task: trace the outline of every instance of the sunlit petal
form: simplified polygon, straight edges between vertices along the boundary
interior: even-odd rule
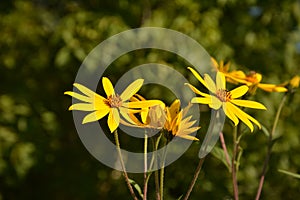
[[[103,110],[98,110],[92,113],[91,113],[84,117],[82,124],[88,123],[90,122],[97,121],[102,118],[106,115],[108,114],[109,110],[110,109],[101,109]]]
[[[232,102],[232,103],[239,106],[245,107],[258,109],[262,109],[266,110],[267,108],[262,104],[254,101],[248,100],[244,100],[234,99],[230,101]]]
[[[214,68],[217,70],[219,69],[219,65],[217,61],[212,57],[211,56],[211,61]]]
[[[115,92],[113,86],[111,82],[107,77],[103,77],[102,80],[103,87],[105,92],[107,96],[108,97],[112,95],[115,95]]]
[[[193,74],[201,83],[202,84],[207,88],[208,88],[206,83],[202,77],[201,77],[197,71],[190,67],[187,68],[193,73]]]
[[[237,126],[237,125],[239,122],[238,118],[236,116],[232,110],[233,110],[232,108],[232,104],[228,102],[228,104],[227,102],[224,108],[225,113],[227,117],[233,121],[235,126]]]
[[[128,86],[123,92],[120,96],[122,100],[122,101],[126,101],[127,100],[131,97],[136,93],[137,93],[140,88],[142,87],[144,81],[143,79],[139,79],[135,81]]]
[[[286,92],[287,90],[285,87],[279,86],[272,84],[266,84],[260,83],[259,85],[258,83],[258,87],[262,89],[263,90],[267,91],[268,92]]]
[[[175,99],[169,108],[169,110],[171,118],[173,118],[179,113],[180,107],[180,101],[181,100],[177,99],[176,100]]]
[[[120,107],[119,109],[120,111],[121,116],[125,119],[132,124],[141,125],[141,124],[138,119],[137,119],[133,113],[128,111],[130,109]]]
[[[205,74],[204,77],[204,79],[206,83],[208,90],[215,94],[216,92],[216,85],[214,81],[212,79],[208,74]]]
[[[109,130],[110,128],[111,133],[115,131],[119,125],[120,121],[120,118],[119,113],[117,109],[118,108],[112,108],[109,113],[107,122],[108,124]]]
[[[224,74],[221,72],[217,72],[216,79],[216,85],[217,89],[221,89],[225,90],[226,88],[226,80]]]
[[[194,97],[193,99],[192,97],[191,103],[208,104],[212,103],[211,102],[211,97]]]
[[[232,100],[233,99],[238,98],[242,96],[247,93],[248,89],[249,89],[248,86],[244,85],[239,87],[238,87],[230,91],[231,95]]]
[[[199,141],[199,139],[193,136],[187,135],[177,135],[175,136],[179,137],[186,139],[191,140]]]
[[[66,95],[69,95],[75,98],[84,102],[91,103],[92,103],[92,99],[91,98],[77,93],[69,91],[63,93]]]
[[[95,93],[95,92],[84,86],[78,83],[74,83],[73,85],[84,94],[87,96],[92,97]]]
[[[221,105],[222,107],[222,102],[216,97],[215,96],[211,96],[211,104],[210,102],[209,107],[216,110],[220,109]]]
[[[151,107],[157,105],[164,105],[164,103],[162,101],[158,100],[146,100],[146,101],[130,102],[123,103],[123,106],[129,108],[146,108]]]
[[[200,91],[196,88],[190,84],[186,83],[184,84],[188,86],[189,86],[192,91],[197,94],[205,97],[210,96],[209,94],[204,93]]]
[[[250,128],[251,132],[253,132],[254,128],[252,123],[250,122],[248,118],[249,115],[247,114],[243,111],[237,107],[233,105],[232,106],[231,108],[232,110],[240,120],[244,123]]]
[[[87,103],[78,103],[71,105],[69,108],[69,110],[73,110],[88,111],[92,111],[96,110],[93,104]]]

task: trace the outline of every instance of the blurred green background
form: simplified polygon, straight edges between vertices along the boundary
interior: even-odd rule
[[[263,74],[263,82],[281,83],[300,73],[300,1],[292,0],[242,0],[206,0],[202,1],[190,0],[146,0],[142,1],[124,0],[115,1],[107,0],[48,1],[44,0],[1,0],[0,5],[0,182],[0,200],[31,199],[131,199],[120,172],[115,171],[103,165],[89,154],[79,139],[74,126],[71,112],[67,111],[72,99],[63,95],[63,91],[72,90],[72,84],[82,61],[89,52],[102,41],[122,31],[143,26],[155,26],[173,29],[184,33],[198,41],[214,58],[232,61],[232,68],[238,68],[247,71],[254,70]],[[300,94],[296,93],[290,96],[282,113],[276,135],[279,139],[274,147],[261,199],[300,199],[300,180],[278,173],[277,169],[285,169],[296,173],[300,173],[300,141],[299,112]],[[239,173],[240,195],[241,199],[254,199],[267,146],[267,137],[260,131],[244,136],[241,145],[244,151]],[[231,175],[221,161],[209,155],[190,199],[232,199]],[[199,143],[194,143],[182,157],[166,169],[165,199],[175,199],[186,192],[198,160]],[[126,70],[141,63],[154,62],[166,63],[186,75],[188,63],[174,56],[162,54],[158,51],[140,51],[119,58],[107,73],[113,82]],[[273,94],[258,91],[255,99],[263,103],[268,107],[267,111],[249,112],[270,129],[275,117],[275,113],[283,94]],[[231,129],[227,124],[224,133],[230,149]],[[130,174],[141,185],[143,180],[141,174]],[[149,193],[151,199],[154,189],[151,179]],[[198,137],[206,131],[202,127]]]

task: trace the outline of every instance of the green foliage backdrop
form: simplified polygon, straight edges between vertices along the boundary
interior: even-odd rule
[[[71,103],[71,99],[63,95],[64,91],[71,90],[78,69],[85,56],[100,42],[122,31],[143,26],[155,26],[173,29],[189,35],[203,45],[210,54],[220,60],[230,60],[233,67],[247,71],[254,70],[263,74],[263,82],[281,83],[300,73],[300,1],[294,0],[245,0],[241,1],[235,0],[167,0],[163,1],[153,0],[138,1],[128,0],[113,1],[109,0],[73,0],[59,1],[31,0],[5,0],[0,2],[0,163],[0,199],[123,199],[130,196],[120,173],[105,166],[92,157],[83,146],[76,132],[72,119],[72,114],[66,110]],[[300,97],[299,90],[285,105],[276,134],[279,141],[275,144],[261,199],[299,199],[300,180],[278,172],[278,168],[300,173],[300,129],[299,125]],[[241,145],[244,151],[239,178],[241,199],[254,199],[267,145],[267,138],[261,131],[245,136]],[[190,199],[230,199],[232,195],[231,177],[221,161],[209,156]],[[191,179],[198,160],[199,144],[195,143],[185,155],[166,169],[165,199],[175,199],[185,192]],[[141,63],[154,62],[165,63],[186,74],[187,63],[179,58],[154,51],[140,51],[120,57],[109,69],[107,75],[114,81],[126,70]],[[269,94],[258,90],[257,100],[264,103],[269,109],[265,112],[251,113],[267,127],[270,127],[273,122],[282,94]],[[137,182],[142,183],[142,175],[131,174]],[[226,140],[231,142],[231,132],[224,130]],[[204,131],[200,130],[199,137],[203,138]]]

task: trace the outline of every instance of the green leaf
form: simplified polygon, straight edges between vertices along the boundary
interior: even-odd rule
[[[270,133],[268,129],[263,125],[261,125],[261,129],[266,136],[269,137],[270,135]]]
[[[226,160],[225,154],[223,149],[219,147],[217,147],[215,146],[212,151],[213,152],[211,152],[214,157],[223,162],[226,167],[227,167],[229,171],[231,170],[231,166],[229,166]],[[229,156],[229,160],[231,160],[231,155],[227,155]]]
[[[134,180],[130,179],[129,180],[130,184],[135,188],[139,195],[143,198],[143,194],[141,188]]]
[[[181,200],[183,196],[182,194],[177,200]]]
[[[296,178],[300,179],[300,174],[293,173],[285,170],[279,169],[277,170],[280,172],[286,174],[295,178]]]

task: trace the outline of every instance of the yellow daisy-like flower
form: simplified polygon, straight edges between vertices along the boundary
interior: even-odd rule
[[[239,83],[247,85],[250,89],[250,93],[254,93],[258,87],[259,88],[268,92],[286,92],[287,90],[286,88],[280,85],[273,84],[269,84],[261,83],[262,77],[263,76],[259,73],[252,71],[248,74],[246,74],[242,71],[241,70],[237,70],[229,71],[229,64],[228,62],[225,66],[222,60],[219,65],[216,60],[213,58],[211,58],[213,65],[217,72],[218,71],[222,72],[225,76],[227,81],[234,84],[238,84]]]
[[[63,94],[69,95],[83,102],[81,103],[76,103],[70,106],[68,110],[92,111],[93,112],[84,117],[82,124],[99,120],[108,114],[108,118],[107,123],[109,128],[111,132],[115,131],[119,125],[120,121],[120,114],[125,118],[129,120],[128,113],[133,112],[139,112],[135,109],[140,109],[145,108],[156,105],[162,103],[157,100],[151,100],[140,102],[128,102],[129,99],[142,87],[144,79],[139,79],[130,84],[123,92],[121,95],[116,94],[114,90],[113,86],[111,82],[108,78],[104,77],[102,79],[103,88],[108,98],[105,98],[82,85],[74,82],[74,86],[84,95],[74,92],[68,91]]]
[[[219,63],[213,58],[211,58],[212,63],[213,67],[216,72],[218,71],[222,72],[225,76],[227,81],[231,83],[236,84],[240,83],[240,81],[247,77],[246,76],[243,71],[239,70],[235,70],[231,71],[229,70],[230,64],[230,62],[229,62],[224,65],[224,61],[221,60]]]
[[[190,102],[195,103],[208,104],[210,108],[217,110],[222,107],[227,117],[234,122],[235,126],[239,123],[239,119],[244,122],[250,129],[252,133],[254,129],[252,122],[261,128],[260,123],[255,119],[237,107],[238,106],[259,109],[266,109],[266,107],[260,103],[253,101],[236,99],[247,93],[249,88],[245,85],[241,86],[230,91],[226,90],[226,82],[224,74],[220,72],[217,72],[216,79],[216,84],[207,73],[204,76],[204,80],[193,68],[188,68],[194,75],[212,94],[203,93],[193,86],[189,84],[187,84],[191,89],[195,93],[200,95],[203,97],[194,97]]]
[[[271,84],[269,84],[261,83],[262,77],[263,76],[259,73],[252,71],[250,73],[246,75],[244,79],[240,80],[240,83],[243,83],[250,87],[253,92],[257,89],[255,88],[259,88],[265,91],[270,92],[286,92],[287,90],[286,88],[279,85]]]
[[[185,117],[190,107],[190,105],[179,111],[180,107],[180,102],[177,98],[171,105],[171,106],[166,108],[166,117],[167,115],[166,122],[164,128],[174,136],[177,136],[185,139],[198,141],[199,139],[195,137],[190,135],[192,133],[201,128],[199,127],[193,127],[196,122],[196,120],[191,121],[192,117],[192,116]]]
[[[195,137],[189,135],[197,130],[201,127],[193,127],[197,120],[191,121],[192,116],[184,118],[189,108],[189,106],[182,110],[180,110],[180,101],[177,99],[172,103],[170,107],[167,107],[163,104],[158,105],[150,107],[147,109],[142,109],[140,113],[140,120],[136,117],[134,113],[130,113],[131,124],[123,120],[121,123],[130,126],[144,128],[159,129],[163,129],[167,131],[173,135],[171,136],[176,136],[187,139],[192,140],[199,140]],[[139,95],[135,95],[132,99],[132,101],[147,101],[143,97]]]

